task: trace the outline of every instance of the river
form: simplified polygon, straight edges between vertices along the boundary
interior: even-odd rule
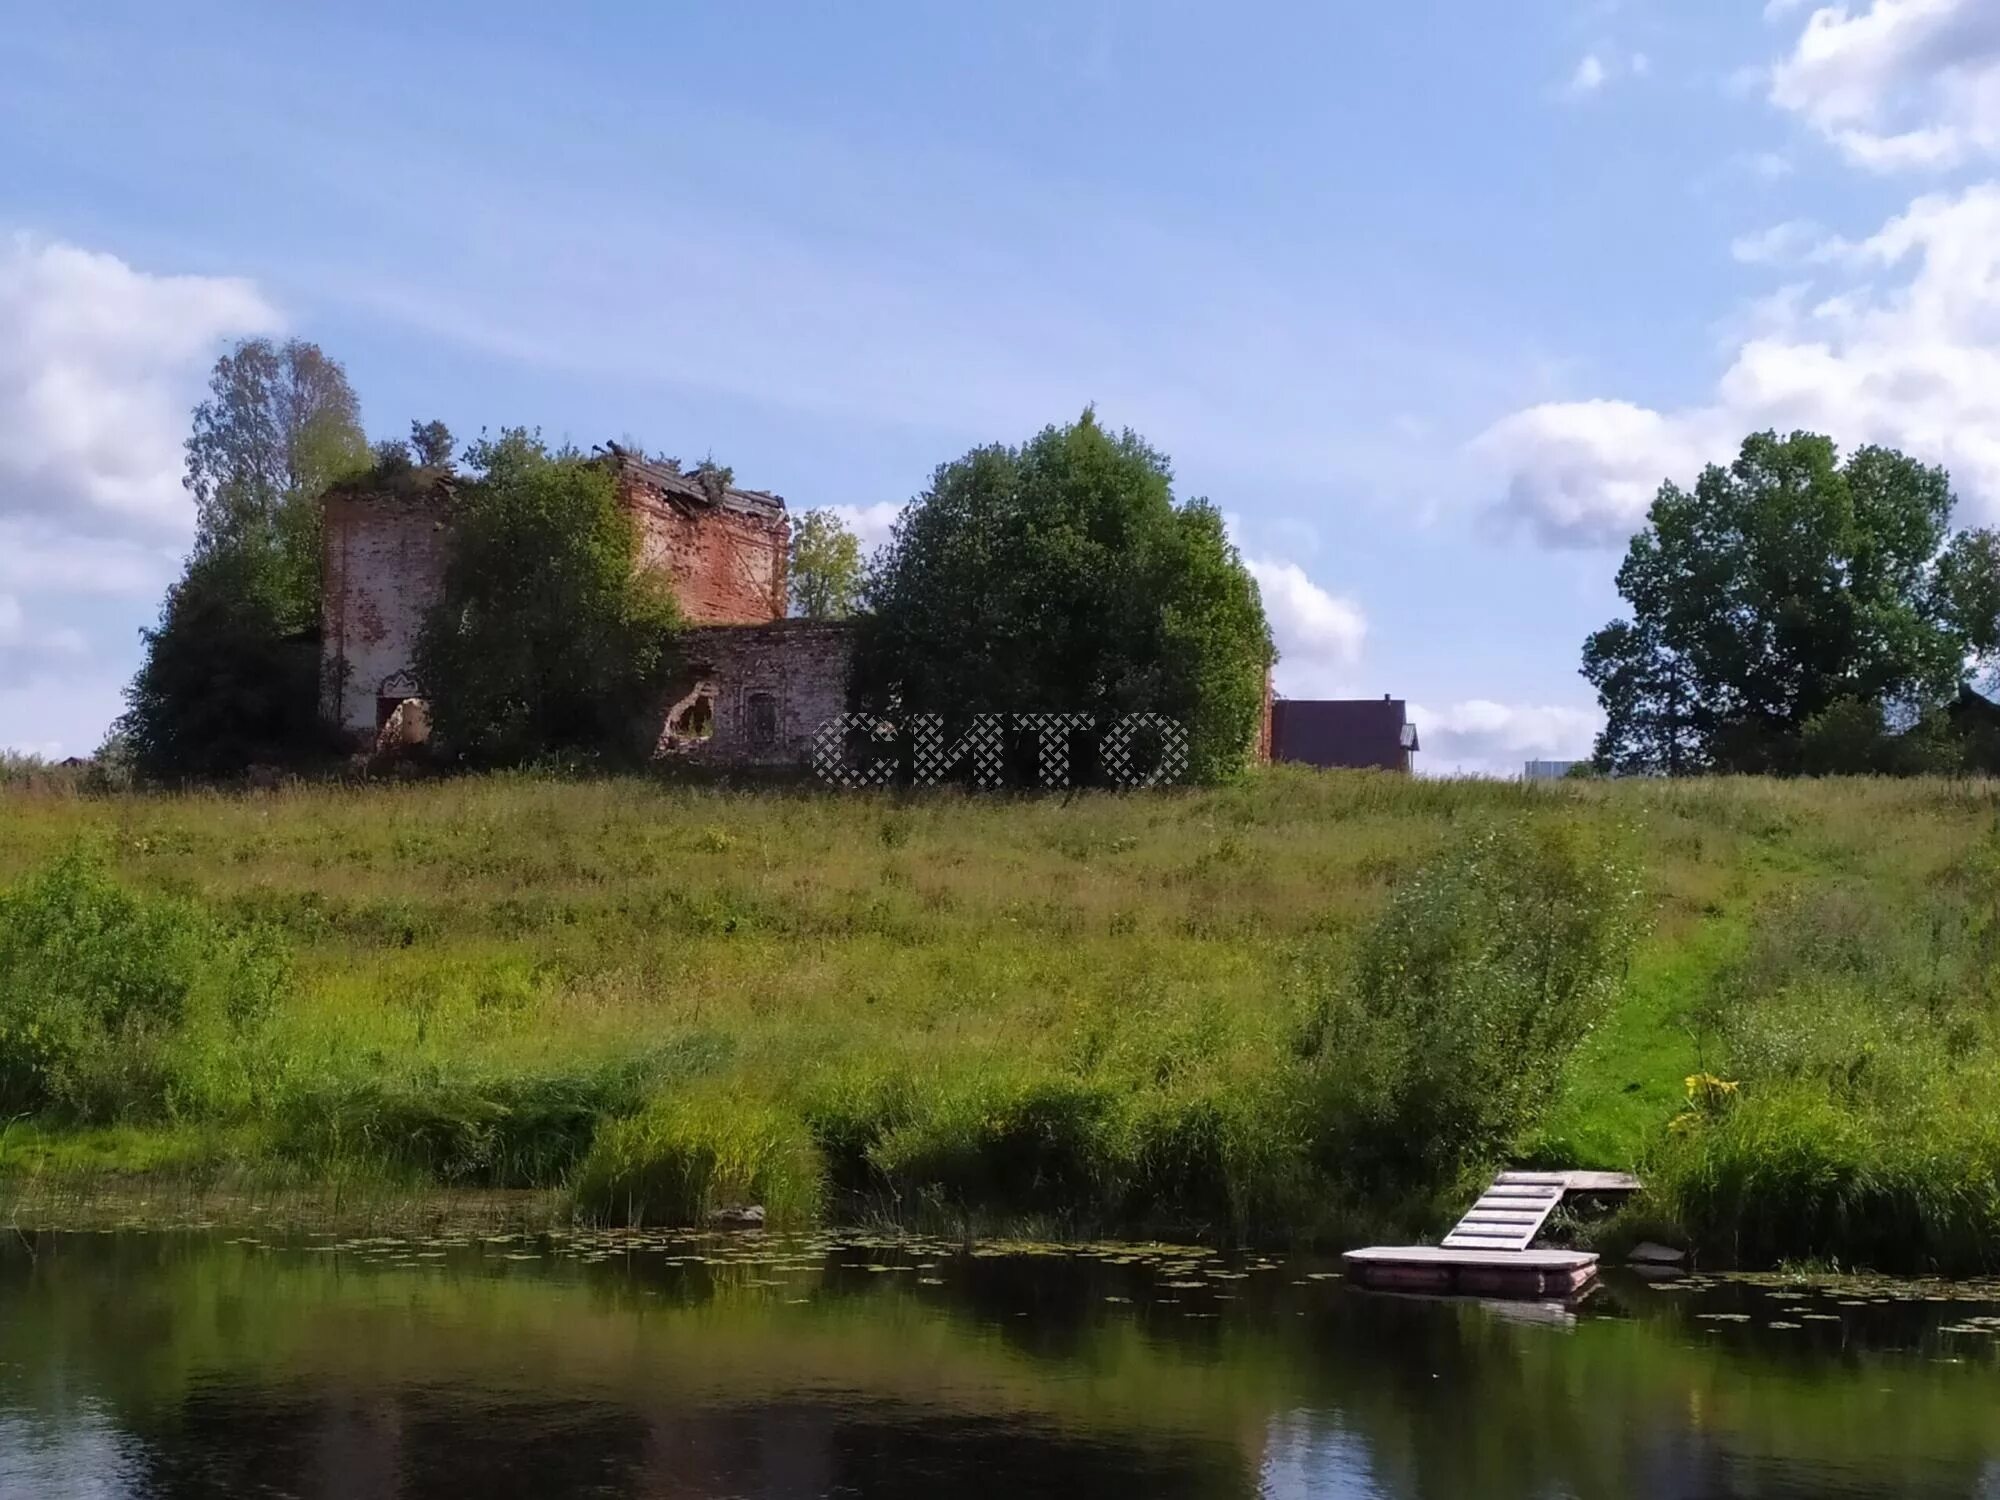
[[[597,1234],[349,1237],[212,1229],[8,1234],[0,1249],[0,1495],[11,1497],[351,1496],[950,1497],[1578,1497],[2000,1496],[2000,1289],[1913,1283],[1691,1277],[1659,1284],[1614,1274],[1574,1308],[1404,1298],[1349,1289],[1331,1262],[1148,1246],[974,1246],[888,1236]]]

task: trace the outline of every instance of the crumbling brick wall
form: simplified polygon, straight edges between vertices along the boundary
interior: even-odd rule
[[[382,706],[423,694],[414,671],[415,644],[424,614],[441,589],[446,553],[447,490],[442,486],[412,486],[401,492],[376,494],[335,492],[325,498],[321,639],[321,708],[324,718],[355,735],[373,739],[381,721]]]
[[[784,619],[760,625],[713,626],[688,630],[678,644],[685,668],[662,702],[661,754],[682,755],[707,764],[770,768],[801,768],[810,763],[812,737],[821,724],[845,712],[847,679],[853,641],[852,627],[845,623]],[[695,699],[707,699],[708,713],[691,716],[708,731],[702,738],[676,738],[670,714],[696,706]]]
[[[323,716],[356,738],[372,741],[386,714],[405,698],[426,696],[415,674],[415,645],[424,615],[441,591],[447,551],[451,478],[429,470],[366,490],[337,490],[326,496],[321,629],[321,703]],[[782,621],[787,611],[789,526],[782,499],[765,493],[703,483],[700,479],[614,449],[609,459],[621,504],[633,517],[639,532],[638,567],[665,575],[687,621],[696,626],[766,624]],[[841,655],[833,692],[844,695],[845,655]]]
[[[762,623],[783,618],[787,612],[789,524],[781,501],[769,495],[732,489],[709,495],[694,480],[669,473],[655,465],[627,460],[619,467],[619,500],[638,525],[640,567],[664,574],[671,582],[684,618],[693,625]]]

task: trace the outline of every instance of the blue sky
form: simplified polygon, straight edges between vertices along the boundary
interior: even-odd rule
[[[517,421],[584,443],[627,434],[690,458],[710,452],[794,507],[839,506],[872,534],[950,456],[1096,407],[1173,455],[1182,492],[1216,500],[1260,579],[1284,654],[1279,687],[1298,696],[1398,694],[1418,705],[1429,770],[1514,770],[1523,757],[1587,751],[1596,711],[1576,668],[1581,638],[1617,610],[1610,575],[1651,491],[1768,424],[1898,444],[1952,466],[1969,520],[2000,509],[2000,16],[1992,0],[1878,0],[1841,9],[1792,3],[1234,4],[515,5],[34,5],[0,2],[0,743],[69,754],[96,743],[189,532],[177,447],[207,366],[229,339],[258,331],[308,336],[345,362],[377,436],[438,415],[462,435]]]

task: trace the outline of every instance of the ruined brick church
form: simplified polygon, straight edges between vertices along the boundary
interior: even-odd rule
[[[663,694],[656,728],[658,753],[727,764],[780,767],[804,762],[816,726],[843,711],[850,642],[846,626],[787,619],[790,522],[781,496],[724,485],[611,445],[599,460],[613,475],[619,503],[636,523],[640,567],[667,580],[690,627],[681,639],[682,669]],[[321,704],[323,715],[359,741],[370,741],[404,700],[427,696],[415,669],[415,645],[423,616],[442,589],[453,487],[450,475],[419,474],[414,482],[335,491],[326,498],[321,633]]]

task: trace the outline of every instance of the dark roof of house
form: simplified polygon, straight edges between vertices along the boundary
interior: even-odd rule
[[[1947,715],[1955,722],[1981,724],[2000,726],[2000,705],[1966,684],[1961,684],[1957,698],[1947,709]]]
[[[1405,754],[1420,749],[1414,728],[1408,723],[1405,700],[1385,698],[1356,700],[1275,699],[1272,706],[1272,755],[1274,760],[1298,762],[1323,767],[1372,767],[1399,768],[1407,765]]]
[[[766,492],[742,489],[732,486],[722,488],[719,493],[702,483],[698,476],[650,459],[613,443],[607,443],[604,451],[622,473],[639,481],[674,502],[705,508],[715,506],[768,517],[784,514],[785,506],[782,497]]]

